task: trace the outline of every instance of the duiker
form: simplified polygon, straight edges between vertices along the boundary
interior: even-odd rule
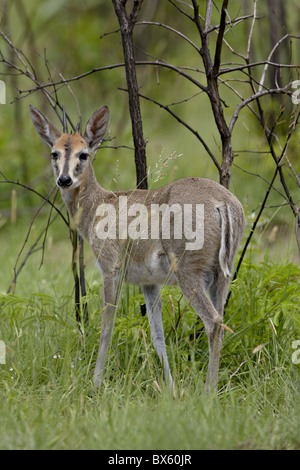
[[[209,342],[209,361],[206,384],[208,391],[216,386],[218,378],[219,359],[225,325],[223,325],[223,311],[236,254],[244,231],[245,219],[242,205],[234,195],[222,186],[209,179],[189,177],[155,190],[143,190],[137,189],[119,192],[107,191],[97,182],[90,159],[91,154],[101,144],[106,132],[109,114],[107,106],[100,107],[88,121],[83,136],[78,132],[68,133],[64,114],[64,132],[62,133],[32,105],[30,110],[33,123],[39,135],[51,148],[53,173],[69,214],[73,219],[81,236],[87,240],[93,252],[103,277],[103,308],[99,351],[94,374],[94,385],[99,386],[102,378],[106,353],[111,337],[116,309],[123,280],[140,285],[143,290],[153,343],[164,369],[165,377],[171,388],[173,384],[167,355],[162,320],[160,286],[166,284],[177,284],[203,322]]]

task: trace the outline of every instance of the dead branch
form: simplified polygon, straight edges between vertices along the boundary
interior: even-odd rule
[[[3,173],[4,172],[0,171],[0,175],[5,179],[1,180],[0,179],[0,184],[7,183],[19,186],[27,190],[32,192],[40,197],[46,202],[52,206],[54,210],[58,213],[66,225],[69,227],[69,223],[62,213],[55,204],[51,202],[49,198],[53,191],[54,191],[55,187],[53,187],[51,191],[47,197],[44,196],[29,186],[21,183],[18,181],[9,180]]]
[[[14,293],[15,291],[17,280],[29,257],[33,254],[40,250],[44,251],[45,245],[44,240],[41,246],[37,246],[40,240],[50,226],[58,216],[58,214],[57,213],[51,221],[49,218],[49,221],[47,225],[40,233],[25,255],[22,262],[18,268],[17,269],[17,264],[18,264],[21,252],[19,254],[17,260],[13,269],[14,271],[14,276],[7,290],[7,294],[11,293],[10,292]],[[21,250],[22,251],[24,250],[23,249],[24,245]]]

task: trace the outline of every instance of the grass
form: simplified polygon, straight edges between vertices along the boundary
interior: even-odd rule
[[[74,320],[73,285],[69,267],[70,245],[50,229],[51,246],[46,246],[44,266],[39,270],[40,254],[33,255],[19,278],[15,295],[0,294],[1,313],[0,338],[6,345],[6,364],[0,364],[0,449],[154,449],[159,450],[226,449],[300,449],[300,443],[300,365],[292,363],[293,341],[300,339],[299,316],[299,268],[289,263],[277,265],[266,259],[257,265],[249,260],[244,263],[238,281],[232,286],[233,292],[226,314],[226,321],[235,333],[226,333],[221,359],[219,389],[217,394],[207,397],[204,390],[205,375],[208,361],[207,342],[202,325],[177,289],[166,288],[163,292],[164,324],[171,367],[176,386],[174,397],[165,386],[160,365],[151,342],[147,320],[139,314],[143,298],[136,287],[124,287],[120,310],[115,322],[115,328],[102,387],[97,391],[93,390],[92,379],[99,339],[101,314],[99,292],[101,280],[87,252],[88,301],[90,322],[82,336]],[[8,225],[2,228],[2,293],[12,278],[12,267],[24,236],[22,221],[18,228]],[[183,315],[176,328],[178,315],[184,311]],[[174,314],[170,306],[170,295],[174,306]]]

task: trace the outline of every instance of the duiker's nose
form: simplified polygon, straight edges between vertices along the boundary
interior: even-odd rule
[[[73,182],[71,178],[67,175],[61,175],[57,181],[57,184],[61,187],[67,187],[71,186]]]

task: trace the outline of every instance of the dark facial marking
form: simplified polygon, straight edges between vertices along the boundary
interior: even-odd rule
[[[64,175],[68,175],[69,169],[69,161],[71,153],[71,140],[70,137],[65,145],[64,143],[65,151],[66,151],[65,156],[65,162],[64,167],[62,173]]]

